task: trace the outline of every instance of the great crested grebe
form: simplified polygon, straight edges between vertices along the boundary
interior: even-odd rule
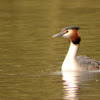
[[[62,65],[62,71],[72,71],[87,70],[99,70],[100,68],[100,62],[90,58],[86,56],[77,56],[79,48],[79,46],[81,39],[78,31],[79,29],[79,27],[67,27],[63,28],[61,32],[53,36],[53,38],[61,36],[68,39],[70,43],[70,47],[68,52]]]

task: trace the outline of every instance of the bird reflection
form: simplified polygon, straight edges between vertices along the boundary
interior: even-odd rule
[[[62,76],[63,83],[64,95],[64,100],[79,100],[80,92],[81,84],[85,83],[89,81],[93,80],[97,81],[98,79],[98,75],[100,75],[100,71],[69,71],[67,72],[62,72],[62,74],[63,78]]]
[[[69,100],[67,99],[74,100],[79,100],[77,98],[79,86],[78,85],[78,81],[80,74],[79,72],[74,72],[76,71],[72,72],[73,71],[69,72],[65,72],[61,73],[63,74],[62,80],[63,78],[64,83],[63,81],[64,95],[64,100]]]

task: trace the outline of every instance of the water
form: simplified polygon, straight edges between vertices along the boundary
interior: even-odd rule
[[[69,44],[66,39],[60,38],[52,39],[51,37],[55,34],[61,31],[62,28],[68,26],[81,26],[80,33],[82,39],[80,47],[79,55],[86,55],[90,57],[95,59],[100,60],[100,28],[99,30],[100,25],[99,21],[100,17],[100,1],[96,0],[87,1],[81,0],[75,0],[77,1],[72,0],[68,1],[64,0],[63,1],[59,0],[53,0],[55,1],[47,0],[42,1],[38,0],[34,1],[28,0],[13,0],[15,1],[8,0],[4,1],[0,0],[0,100],[28,100],[26,99],[33,100],[76,100],[80,99],[81,100],[92,100],[90,99],[100,100],[100,86],[99,88],[100,80],[100,72],[86,72],[82,74],[74,72],[72,73],[67,73],[68,77],[66,81],[66,74],[65,77],[65,81],[62,80],[62,75],[60,71],[61,69],[61,65],[68,49]]]

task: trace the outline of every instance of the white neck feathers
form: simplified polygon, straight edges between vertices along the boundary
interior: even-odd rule
[[[79,44],[75,44],[71,42],[70,45],[69,51],[68,52],[63,63],[62,67],[62,71],[68,71],[77,70],[77,57],[79,46]]]
[[[73,44],[71,41],[70,45],[66,58],[71,59],[75,59],[77,56],[79,48],[79,44]]]

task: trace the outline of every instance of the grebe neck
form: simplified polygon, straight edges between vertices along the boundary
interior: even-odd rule
[[[71,59],[75,59],[77,56],[79,48],[79,44],[75,44],[71,42],[70,45],[68,52],[66,56],[66,58]]]

